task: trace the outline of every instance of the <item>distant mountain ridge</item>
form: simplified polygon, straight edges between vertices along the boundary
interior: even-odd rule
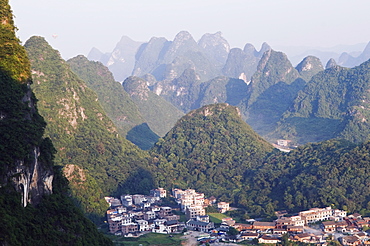
[[[185,113],[211,103],[229,103],[240,108],[244,120],[257,132],[274,143],[279,138],[292,138],[293,142],[300,143],[306,142],[303,137],[296,133],[297,129],[288,127],[284,122],[295,102],[316,75],[325,70],[321,60],[314,56],[306,56],[295,68],[291,63],[286,55],[271,48],[268,44],[264,43],[258,52],[252,44],[247,43],[243,49],[231,48],[220,32],[203,35],[197,43],[189,32],[183,31],[176,35],[172,42],[164,38],[153,38],[148,42],[141,45],[136,55],[136,63],[133,70],[133,74],[146,80],[149,90],[162,97]],[[323,129],[311,134],[312,139],[326,140],[335,135],[323,133]],[[347,56],[346,61],[352,62],[366,59],[369,47],[368,45],[358,58]],[[344,56],[340,63],[330,58],[326,64],[326,69],[336,68],[345,62]],[[350,139],[351,134],[347,132],[346,139]],[[347,113],[343,112],[341,122]],[[312,116],[307,116],[310,121]],[[319,138],[318,134],[324,134]],[[290,129],[294,132],[289,134]],[[343,136],[338,133],[337,137]]]
[[[135,63],[135,56],[139,48],[142,43],[133,40],[126,36],[122,36],[121,40],[117,44],[113,51],[109,53],[104,54],[94,47],[89,53],[87,57],[91,60],[96,61],[100,61],[110,69],[114,75],[115,80],[122,82],[126,77],[130,76],[134,67]]]

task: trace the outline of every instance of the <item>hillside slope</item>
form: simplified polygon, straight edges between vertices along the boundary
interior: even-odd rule
[[[107,205],[102,197],[116,192],[120,193],[130,191],[130,185],[125,183],[129,176],[134,175],[139,168],[147,165],[147,154],[119,135],[113,123],[106,115],[99,102],[96,94],[86,86],[85,82],[80,79],[70,69],[67,63],[60,57],[59,52],[55,50],[41,37],[32,37],[24,44],[30,57],[34,83],[33,88],[39,100],[39,110],[48,123],[45,134],[51,138],[57,150],[56,164],[68,167],[79,167],[74,169],[83,171],[77,175],[67,175],[71,184],[73,193],[87,213],[102,215],[105,211]],[[131,186],[134,190],[141,185]]]
[[[190,112],[179,120],[173,129],[152,148],[151,153],[157,157],[157,178],[160,185],[164,185],[170,187],[176,186],[182,188],[192,187],[209,195],[213,195],[227,199],[233,199],[236,193],[242,189],[242,184],[245,177],[244,175],[246,171],[259,163],[264,157],[268,153],[273,149],[271,145],[258,136],[241,118],[238,109],[227,104],[206,105],[199,109]]]
[[[15,28],[11,10],[7,0],[0,0],[0,83],[1,87],[0,96],[0,227],[0,245],[113,245],[110,241],[97,231],[95,225],[84,217],[82,213],[73,203],[68,191],[68,185],[62,177],[59,169],[53,166],[53,157],[55,150],[49,138],[43,138],[44,130],[46,125],[44,120],[38,112],[36,104],[37,100],[29,86],[32,82],[30,65],[26,51],[21,45],[15,34]]]
[[[159,137],[154,133],[150,129],[139,111],[137,106],[124,89],[120,83],[116,82],[108,68],[99,62],[95,62],[87,60],[88,59],[81,55],[67,61],[71,68],[80,78],[86,82],[86,85],[97,93],[99,101],[107,115],[113,122],[117,128],[117,131],[124,137],[141,148],[142,149],[148,149],[153,146]]]
[[[369,139],[369,124],[370,116],[369,112],[370,108],[368,103],[369,99],[370,75],[370,62],[368,61],[359,66],[351,69],[334,66],[316,75],[298,95],[293,104],[285,114],[279,125],[277,132],[281,134],[280,136],[289,139],[295,140],[299,143],[315,142],[335,138],[344,138],[353,142],[361,143]]]

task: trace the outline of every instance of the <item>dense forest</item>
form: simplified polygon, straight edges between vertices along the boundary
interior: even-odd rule
[[[273,215],[273,210],[286,209],[292,212],[313,207],[318,207],[331,206],[346,210],[350,213],[357,211],[365,215],[370,213],[369,166],[370,161],[369,156],[369,143],[365,143],[358,146],[344,140],[331,140],[323,142],[305,145],[289,153],[276,152],[268,157],[263,164],[254,170],[250,170],[246,182],[245,199],[238,202],[256,214],[262,213]]]
[[[30,57],[34,83],[32,89],[40,100],[38,104],[40,114],[44,117],[48,124],[44,134],[52,140],[57,151],[55,163],[65,167],[64,171],[70,182],[74,196],[86,213],[100,217],[104,215],[107,205],[103,197],[108,195],[119,194],[126,192],[148,192],[147,188],[153,186],[153,181],[145,179],[134,185],[126,181],[135,176],[139,169],[144,170],[149,168],[150,159],[148,154],[119,135],[116,127],[104,111],[98,100],[97,94],[88,87],[85,82],[72,72],[69,66],[60,56],[59,52],[55,50],[46,42],[44,38],[35,36],[30,38],[24,45]],[[145,189],[140,190],[140,182],[145,183]]]
[[[169,188],[176,187],[185,188],[189,187],[194,188],[209,195],[217,196],[227,200],[232,199],[236,193],[241,191],[243,186],[243,179],[246,171],[261,162],[265,155],[273,149],[272,146],[260,137],[242,120],[238,109],[227,104],[216,104],[205,106],[199,109],[192,111],[178,121],[174,128],[162,139],[160,139],[152,149],[151,154],[157,157],[157,163],[156,177],[160,186],[164,186]]]
[[[191,187],[203,192],[209,196],[213,195],[224,201],[232,202],[236,207],[243,207],[253,216],[265,215],[273,217],[274,211],[284,209],[294,212],[313,207],[332,206],[352,212],[360,212],[365,215],[370,213],[370,202],[369,154],[370,143],[357,145],[345,140],[331,140],[302,146],[288,153],[279,151],[260,138],[246,123],[242,121],[237,109],[226,104],[207,105],[191,112],[181,119],[171,131],[155,145],[151,152],[157,159],[156,177],[159,184],[168,188],[177,187],[184,188]]]
[[[158,139],[160,137],[150,129],[146,121],[140,112],[138,107],[120,83],[115,81],[111,72],[102,63],[91,61],[81,55],[67,61],[73,72],[86,82],[86,85],[97,93],[99,101],[101,104],[108,117],[112,120],[121,136],[127,139],[142,149],[150,149]]]
[[[44,197],[40,204],[34,206],[30,204],[26,207],[23,207],[20,202],[20,194],[8,189],[0,189],[0,243],[7,245],[55,245],[59,246],[66,245],[94,245],[98,246],[107,245],[113,245],[111,241],[98,231],[95,224],[85,217],[83,213],[74,203],[70,196],[70,192],[68,189],[68,182],[63,176],[59,167],[55,167],[55,175],[53,185],[53,194],[48,196]]]
[[[0,0],[0,84],[2,88],[0,92],[0,223],[0,245],[112,245],[112,243],[99,232],[94,224],[86,218],[80,209],[76,207],[71,198],[67,183],[59,168],[53,165],[55,150],[50,139],[44,137],[45,122],[38,112],[36,103],[37,99],[29,87],[32,82],[30,64],[26,52],[15,35],[15,29],[12,13],[7,0]]]

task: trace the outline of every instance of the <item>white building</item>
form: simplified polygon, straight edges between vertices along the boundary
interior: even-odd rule
[[[133,202],[135,205],[139,205],[144,202],[147,202],[147,200],[145,196],[141,194],[135,194],[137,195],[133,195],[132,198]]]
[[[198,193],[193,189],[182,190],[178,189],[173,189],[172,192],[177,201],[181,206],[182,211],[185,212],[187,208],[193,205],[199,206],[203,206],[204,202],[204,194],[202,193]]]
[[[151,228],[150,227],[148,223],[148,221],[144,220],[136,220],[137,223],[139,227],[139,231],[147,231]]]
[[[205,214],[205,209],[200,205],[190,205],[190,206],[186,208],[185,215],[186,213],[186,217],[189,221],[191,219],[195,219],[199,216],[204,216]]]
[[[122,205],[128,207],[133,205],[133,203],[132,196],[130,195],[122,195],[121,198]]]
[[[336,210],[338,209],[332,209],[331,207],[327,207],[325,208],[312,208],[309,210],[300,212],[299,215],[304,220],[306,225],[307,224],[314,223],[320,221],[328,220],[332,217],[339,217],[343,218],[347,215],[346,211]]]
[[[224,213],[230,210],[229,203],[224,202],[219,202],[218,205],[217,203],[218,209],[220,213]]]
[[[154,189],[150,191],[150,195],[154,197],[158,197],[163,198],[167,196],[167,193],[165,189],[161,188],[156,188],[158,189]]]

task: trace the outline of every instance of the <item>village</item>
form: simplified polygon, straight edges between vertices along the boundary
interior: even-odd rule
[[[329,240],[337,240],[343,245],[370,245],[369,227],[370,223],[370,217],[363,217],[357,213],[349,215],[344,211],[330,207],[309,209],[290,216],[284,211],[276,212],[277,219],[271,222],[259,221],[252,219],[248,220],[244,223],[237,223],[233,218],[227,217],[223,218],[221,223],[215,224],[206,213],[205,207],[216,206],[220,214],[230,210],[230,204],[225,202],[217,202],[215,197],[205,198],[204,193],[199,193],[192,189],[183,190],[179,189],[172,189],[170,197],[175,201],[174,205],[163,205],[162,200],[169,196],[164,188],[158,188],[150,191],[150,196],[140,194],[130,195],[123,195],[119,198],[109,197],[105,198],[110,207],[106,214],[110,233],[117,236],[136,237],[150,232],[164,234],[181,233],[188,234],[192,231],[202,232],[203,236],[197,239],[199,243],[229,242],[238,243],[244,241],[251,241],[251,243],[270,244],[279,244],[283,240],[320,245],[326,245]],[[227,233],[232,230],[238,233]]]

